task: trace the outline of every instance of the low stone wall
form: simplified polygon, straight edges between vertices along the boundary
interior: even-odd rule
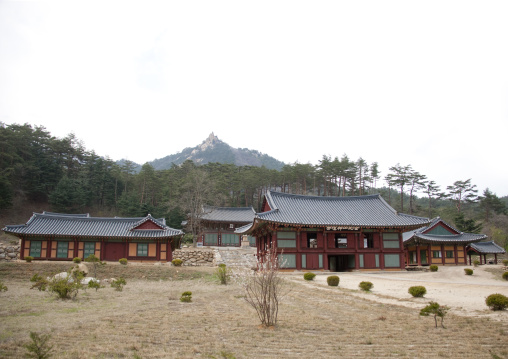
[[[206,248],[181,248],[183,249],[178,249],[173,252],[173,259],[180,259],[183,261],[182,266],[214,266],[214,251],[210,249]]]
[[[0,243],[0,261],[7,260],[14,260],[19,259],[20,245],[15,245]]]

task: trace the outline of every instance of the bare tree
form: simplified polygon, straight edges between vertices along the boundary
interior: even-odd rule
[[[195,246],[198,235],[202,232],[202,217],[204,213],[203,210],[205,205],[214,205],[217,198],[215,194],[215,189],[212,181],[204,170],[199,168],[191,168],[188,172],[184,179],[184,183],[182,187],[182,193],[180,205],[187,214],[188,218],[187,227],[189,231],[193,234],[193,242]]]
[[[279,262],[276,250],[270,247],[262,256],[258,258],[258,269],[246,278],[244,285],[246,293],[245,299],[256,311],[263,327],[276,326],[280,300],[287,294],[288,287],[285,284],[284,280],[279,276]]]

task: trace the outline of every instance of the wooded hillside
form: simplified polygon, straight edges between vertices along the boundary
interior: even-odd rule
[[[147,162],[137,174],[133,162],[126,161],[119,165],[113,161],[86,150],[76,136],[71,134],[63,138],[56,138],[43,128],[29,125],[6,125],[0,123],[0,225],[24,223],[34,211],[40,212],[44,210],[68,213],[88,212],[95,216],[144,216],[149,213],[156,217],[165,217],[171,227],[180,228],[186,214],[198,203],[221,206],[252,206],[259,211],[263,196],[269,189],[290,193],[323,196],[347,196],[380,193],[389,204],[400,212],[427,217],[439,216],[462,231],[484,233],[504,247],[508,245],[507,197],[499,198],[487,189],[480,193],[470,179],[459,179],[452,184],[439,185],[408,165],[395,164],[386,175],[378,172],[378,162],[367,163],[362,157],[354,161],[344,154],[340,157],[323,156],[316,165],[295,163],[284,166],[281,171],[264,167],[244,166],[217,162],[199,165],[189,160],[165,170],[156,170]]]

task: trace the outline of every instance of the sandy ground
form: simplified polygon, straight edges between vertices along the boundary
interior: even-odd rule
[[[480,266],[474,269],[474,273],[471,277],[464,274],[464,268],[473,268],[468,266],[440,266],[438,272],[351,272],[331,273],[315,272],[317,276],[309,285],[327,288],[333,288],[327,286],[326,278],[331,275],[338,275],[340,279],[339,288],[348,290],[351,294],[382,303],[400,305],[413,308],[421,308],[429,302],[433,301],[450,307],[450,312],[460,315],[475,316],[485,316],[499,320],[508,320],[508,311],[496,312],[489,310],[485,303],[486,297],[494,293],[498,293],[508,296],[508,282],[496,277],[485,269],[496,267],[492,266]],[[422,298],[413,298],[408,292],[408,288],[415,285],[424,286],[427,290],[427,294]],[[375,285],[369,294],[358,289],[358,284],[362,281],[370,281]],[[303,277],[303,272],[287,274],[290,279],[304,282]]]

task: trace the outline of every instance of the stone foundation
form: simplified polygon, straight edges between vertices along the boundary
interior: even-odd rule
[[[183,247],[185,248],[175,250],[173,253],[173,259],[180,259],[183,261],[182,266],[214,266],[214,251],[210,249],[206,248],[187,248]]]
[[[14,260],[19,259],[20,245],[14,245],[10,244],[0,243],[0,261],[9,260]]]

